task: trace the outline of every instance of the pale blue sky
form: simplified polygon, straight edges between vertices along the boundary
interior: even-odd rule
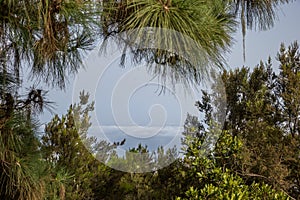
[[[130,121],[123,116],[125,112],[129,113],[135,124],[142,126],[153,124],[160,126],[162,123],[169,126],[182,124],[182,116],[185,116],[187,112],[197,113],[193,105],[197,97],[183,97],[187,99],[182,100],[182,97],[176,99],[172,94],[157,96],[157,87],[151,81],[149,77],[144,78],[140,76],[130,79],[123,75],[128,73],[129,69],[119,68],[113,59],[112,63],[106,63],[112,67],[105,71],[105,76],[103,76],[96,85],[96,90],[95,95],[96,99],[96,117],[101,125],[115,125],[116,118],[121,125],[128,126],[132,125]],[[232,52],[226,56],[229,65],[231,69],[243,66],[243,65],[251,67],[255,66],[262,60],[266,61],[270,55],[274,62],[274,67],[276,67],[276,62],[274,58],[282,42],[288,45],[296,40],[300,40],[300,28],[298,22],[300,18],[300,2],[296,1],[293,3],[282,6],[278,11],[278,21],[275,22],[275,26],[270,30],[266,31],[252,31],[248,30],[246,36],[246,61],[244,62],[242,54],[242,36],[241,31],[237,31],[234,36],[236,43],[231,47]],[[74,85],[74,78],[70,78],[70,81],[67,86],[65,92],[58,89],[52,89],[49,93],[49,100],[56,102],[56,106],[55,113],[60,115],[65,114],[69,106],[72,102]],[[129,87],[134,81],[148,80],[149,84],[140,84],[140,87],[134,93],[126,94],[126,87]],[[114,88],[120,93],[112,94],[113,89],[120,78],[126,82],[121,84],[122,88]],[[42,122],[49,121],[50,115],[46,113],[42,118]],[[84,82],[88,84],[94,79],[84,78]],[[112,95],[116,95],[113,104],[111,100]],[[122,99],[123,95],[127,96],[130,95],[129,99]],[[118,113],[117,108],[123,111]],[[180,105],[183,100],[185,105]],[[124,106],[128,107],[124,110]]]

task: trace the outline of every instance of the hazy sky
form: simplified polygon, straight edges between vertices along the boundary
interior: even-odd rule
[[[120,55],[116,52],[110,52],[104,59],[97,54],[88,57],[86,61],[86,66],[98,66],[97,70],[86,69],[85,72],[80,71],[79,75],[71,79],[65,91],[61,91],[58,89],[52,89],[49,93],[49,99],[57,103],[55,113],[61,114],[65,114],[69,106],[73,100],[77,100],[80,88],[87,87],[95,98],[96,105],[95,114],[93,118],[94,125],[97,126],[97,122],[101,125],[111,126],[115,125],[128,126],[134,125],[159,127],[164,126],[178,126],[182,125],[187,112],[198,114],[193,103],[200,97],[193,91],[191,96],[186,96],[183,90],[179,89],[177,93],[168,92],[159,96],[157,91],[159,88],[156,81],[151,78],[146,72],[144,67],[126,68],[119,67],[117,59]],[[232,52],[226,56],[229,65],[231,69],[243,66],[255,67],[261,60],[266,61],[269,55],[273,59],[274,67],[278,66],[274,58],[282,42],[288,45],[296,40],[300,40],[300,28],[298,22],[300,18],[300,1],[296,2],[282,6],[278,11],[278,19],[272,29],[267,31],[252,31],[248,30],[246,34],[246,60],[244,63],[242,52],[242,35],[241,31],[237,31],[234,36],[235,40],[235,44],[231,48]],[[49,114],[46,113],[43,117],[42,121],[49,121]]]

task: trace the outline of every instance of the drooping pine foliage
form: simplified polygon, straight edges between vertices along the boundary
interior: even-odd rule
[[[29,64],[32,78],[38,78],[54,86],[64,87],[69,74],[76,73],[81,66],[84,52],[92,48],[98,41],[100,37],[104,38],[104,43],[109,38],[116,39],[124,50],[121,63],[125,63],[125,55],[130,53],[135,56],[127,56],[138,62],[145,61],[149,64],[148,68],[150,73],[157,75],[164,81],[169,80],[174,83],[178,81],[186,84],[197,83],[203,78],[208,78],[211,69],[222,68],[226,63],[223,57],[225,52],[229,50],[232,43],[232,34],[237,27],[236,19],[241,18],[243,36],[248,28],[257,27],[262,30],[272,27],[276,14],[276,8],[289,0],[231,1],[227,0],[199,1],[163,0],[124,0],[120,1],[110,0],[101,1],[55,0],[26,1],[4,0],[0,2],[0,53],[1,71],[15,74],[20,83],[22,75],[22,69],[26,69]]]
[[[232,42],[231,36],[235,28],[234,16],[230,12],[227,2],[218,0],[208,1],[149,0],[112,1],[108,0],[103,2],[105,8],[101,16],[103,29],[104,41],[111,38],[115,39],[123,49],[123,63],[128,50],[133,56],[136,62],[146,61],[150,72],[158,76],[164,81],[169,79],[174,82],[193,83],[197,83],[207,75],[210,71],[211,66],[218,66],[222,68],[225,62],[223,56],[228,50]]]
[[[95,14],[94,6],[90,6],[91,2],[79,1],[52,1],[48,0],[34,1],[26,1],[4,0],[0,2],[0,58],[1,70],[5,73],[9,72],[15,75],[19,81],[22,75],[22,69],[30,69],[32,77],[39,78],[49,84],[55,86],[64,87],[68,75],[76,72],[81,66],[84,50],[91,49],[95,36],[96,27],[94,22]]]

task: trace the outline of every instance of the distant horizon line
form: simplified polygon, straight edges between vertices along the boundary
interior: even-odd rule
[[[146,126],[140,125],[93,125],[89,128],[96,128],[100,127],[107,128],[118,128],[118,127],[122,128],[127,127],[125,128],[129,127],[133,127],[148,128],[158,128],[162,129],[167,128],[184,128],[184,126],[172,125],[157,126],[153,126],[145,125]]]

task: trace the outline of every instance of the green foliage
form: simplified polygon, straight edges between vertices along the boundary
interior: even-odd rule
[[[44,97],[42,90],[34,89],[32,88],[24,98],[14,96],[16,80],[14,76],[10,74],[6,74],[2,80],[6,79],[4,83],[0,83],[2,92],[0,98],[0,177],[1,181],[0,188],[0,199],[41,199],[45,197],[47,181],[48,175],[45,171],[47,170],[47,164],[42,159],[39,149],[40,142],[37,136],[37,125],[34,119],[34,114],[42,111],[41,106],[44,107],[47,103]]]
[[[300,56],[299,51],[299,47],[297,41],[290,46],[286,49],[284,45],[282,44],[279,52],[277,58],[280,63],[280,74],[278,75],[278,79],[276,89],[276,93],[279,97],[280,104],[280,108],[283,120],[287,122],[285,126],[287,132],[291,134],[294,137],[296,137],[296,134],[299,133],[300,124],[298,115],[300,107],[300,67],[299,62]]]
[[[24,117],[18,113],[14,113],[12,117],[8,118],[1,118],[0,139],[0,180],[1,178],[0,195],[1,199],[41,199],[43,196],[43,188],[44,182],[39,181],[43,174],[36,173],[41,171],[43,168],[42,162],[38,160],[41,158],[37,152],[38,142],[34,135],[32,127]]]
[[[299,50],[297,42],[286,48],[282,45],[277,57],[280,70],[278,74],[272,71],[271,59],[266,63],[261,63],[250,72],[249,68],[243,68],[221,74],[225,87],[227,102],[227,109],[223,128],[218,131],[218,126],[214,126],[213,120],[218,118],[212,111],[215,105],[219,106],[222,104],[214,104],[212,99],[222,93],[216,89],[210,94],[203,92],[202,101],[195,104],[203,114],[204,118],[201,122],[197,122],[197,118],[188,116],[184,133],[185,137],[184,142],[186,148],[183,168],[186,181],[190,185],[184,194],[177,195],[179,199],[299,199],[299,182],[298,178],[299,170],[299,138],[298,125],[299,75]],[[205,138],[211,135],[218,135],[219,137],[213,150],[205,147]]]
[[[117,155],[116,155],[109,160],[107,164],[115,169],[117,169],[123,171],[139,173],[150,171],[154,168],[154,164],[153,162],[154,156],[152,152],[151,154],[145,145],[145,147],[140,144],[139,144],[137,148],[133,148],[126,151],[124,156],[125,157],[121,158]]]
[[[80,95],[80,103],[70,107],[67,115],[63,116],[60,118],[56,115],[49,124],[46,125],[45,130],[45,134],[42,138],[42,151],[46,160],[53,165],[55,171],[59,172],[57,173],[54,178],[60,177],[60,172],[65,170],[68,175],[64,177],[66,181],[61,183],[65,190],[64,194],[66,199],[86,199],[93,198],[94,194],[94,188],[93,184],[98,181],[97,178],[101,180],[101,178],[107,178],[108,168],[96,160],[92,153],[96,154],[98,148],[111,150],[112,146],[106,143],[97,143],[96,139],[91,137],[87,137],[87,131],[90,126],[89,118],[89,112],[93,110],[93,104],[88,104],[89,95],[82,92]]]
[[[242,166],[239,171],[246,176],[248,180],[253,180],[262,179],[270,184],[278,186],[279,185],[287,191],[288,191],[289,180],[286,179],[289,173],[289,166],[284,164],[284,160],[289,158],[290,147],[288,144],[290,140],[290,134],[293,135],[293,132],[286,132],[284,126],[287,122],[282,116],[282,112],[280,108],[283,101],[278,88],[285,87],[280,81],[280,74],[278,77],[271,71],[271,62],[270,59],[266,66],[262,63],[250,74],[248,69],[237,70],[235,73],[227,74],[223,74],[223,78],[225,82],[229,82],[227,86],[229,111],[228,112],[228,118],[225,123],[226,129],[230,130],[234,136],[239,136],[244,142],[244,146]],[[294,98],[293,94],[288,98]],[[230,82],[230,79],[235,81]]]
[[[240,176],[237,169],[231,168],[233,166],[239,164],[241,159],[240,154],[243,149],[243,145],[241,140],[239,140],[237,136],[233,137],[229,133],[225,131],[220,136],[215,149],[210,156],[204,156],[202,149],[197,148],[201,144],[197,138],[193,138],[191,143],[195,148],[190,148],[190,152],[187,152],[184,163],[188,166],[184,169],[185,177],[188,176],[188,182],[190,186],[186,192],[177,197],[178,200],[183,199],[288,199],[286,193],[278,191],[263,182],[259,183],[252,182],[251,185],[247,184],[247,180]]]

